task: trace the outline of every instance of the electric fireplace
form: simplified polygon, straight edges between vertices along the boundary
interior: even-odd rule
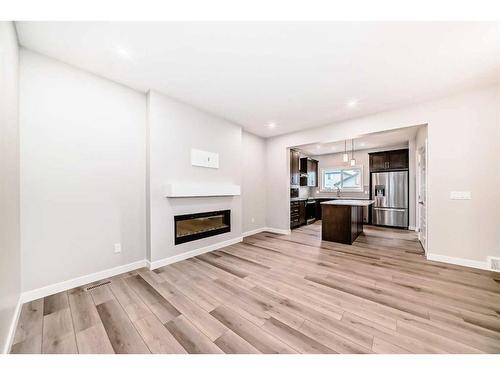
[[[174,216],[175,245],[228,232],[231,230],[230,219],[230,210],[224,210],[220,211],[216,211],[190,214],[178,215]]]

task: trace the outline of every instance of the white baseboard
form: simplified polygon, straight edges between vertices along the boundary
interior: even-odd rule
[[[220,242],[204,247],[183,253],[170,257],[150,262],[151,261],[146,261],[147,265],[150,270],[156,269],[163,266],[177,262],[218,249],[224,247],[229,246],[233,244],[238,243],[243,241],[243,237],[236,237],[236,238]]]
[[[428,260],[441,262],[453,264],[463,266],[475,268],[479,269],[493,271],[489,267],[488,262],[484,262],[462,258],[451,257],[437,254],[432,254],[428,253],[426,256]]]
[[[7,354],[10,353],[11,347],[14,339],[15,333],[21,312],[22,302],[21,296],[19,296],[17,304],[15,308],[14,312],[9,329],[8,335],[2,352],[3,354]]]
[[[290,229],[282,229],[267,227],[262,227],[257,229],[249,231],[243,233],[243,237],[251,236],[252,235],[263,232],[269,232],[279,234],[288,235],[292,232],[291,231]]]
[[[408,229],[411,230],[416,231],[417,233],[417,228],[414,226],[408,226]]]
[[[291,230],[289,229],[283,229],[268,227],[267,227],[263,230],[265,231],[273,233],[287,235],[291,234]]]
[[[247,231],[242,234],[243,237],[245,237],[260,233],[266,230],[266,227],[263,227],[248,231]]]
[[[21,304],[41,298],[66,290],[77,287],[120,274],[144,267],[147,267],[152,270],[166,265],[186,259],[227,246],[243,241],[243,236],[225,241],[219,242],[215,244],[160,260],[152,262],[146,259],[94,273],[69,280],[53,284],[22,293],[20,298]]]
[[[66,290],[77,287],[103,279],[144,267],[147,265],[146,260],[141,260],[135,262],[119,266],[80,277],[57,283],[22,293],[21,298],[22,303],[24,303],[44,297]]]
[[[487,256],[487,262],[488,268],[492,271],[496,272],[500,272],[500,270],[496,269],[493,268],[492,260],[499,261],[500,259],[500,257],[496,256]]]

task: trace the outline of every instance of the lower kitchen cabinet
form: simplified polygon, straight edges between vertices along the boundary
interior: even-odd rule
[[[306,224],[306,202],[304,201],[300,201],[299,204],[299,217],[300,225],[302,225]]]
[[[321,206],[321,202],[322,200],[317,199],[316,202],[316,220],[321,220],[322,216]]]
[[[295,228],[306,223],[306,202],[302,200],[300,201],[294,201],[290,202],[290,226],[291,228]]]

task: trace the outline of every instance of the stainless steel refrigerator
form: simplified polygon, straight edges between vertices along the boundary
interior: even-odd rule
[[[372,198],[375,202],[372,206],[372,224],[397,227],[408,227],[408,220],[409,216],[408,211],[409,202],[408,185],[408,171],[398,171],[394,172],[373,172],[371,175],[371,194]]]

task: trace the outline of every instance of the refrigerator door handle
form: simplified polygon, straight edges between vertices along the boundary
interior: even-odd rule
[[[404,212],[408,210],[406,209],[390,208],[383,208],[375,207],[372,209],[376,210],[385,211],[393,211]]]

